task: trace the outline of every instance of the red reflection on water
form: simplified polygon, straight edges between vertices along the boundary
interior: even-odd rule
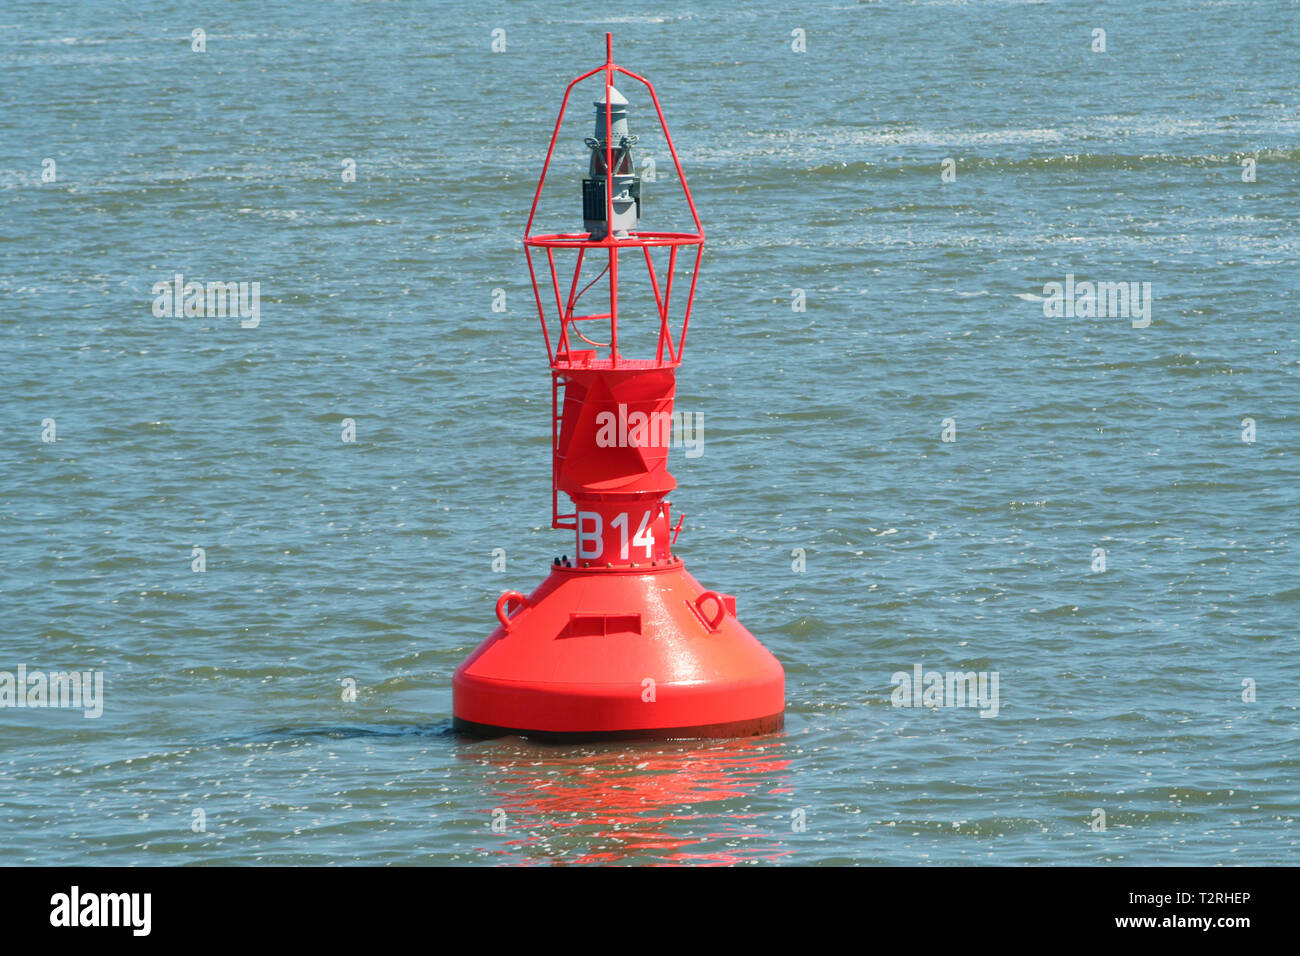
[[[625,750],[545,748],[518,740],[495,743],[493,752],[469,751],[463,756],[483,760],[495,773],[490,779],[495,808],[504,811],[504,831],[498,844],[481,847],[482,852],[510,856],[515,863],[641,863],[724,865],[759,860],[774,861],[793,852],[780,844],[780,832],[772,827],[778,817],[787,818],[788,808],[781,795],[791,792],[786,771],[791,761],[783,758],[784,737],[719,741],[621,745]]]

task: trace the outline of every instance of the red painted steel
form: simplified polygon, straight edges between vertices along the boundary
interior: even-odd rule
[[[552,375],[552,526],[575,534],[573,559],[554,565],[548,578],[528,596],[507,590],[496,603],[499,626],[458,669],[453,679],[455,724],[474,734],[518,733],[552,739],[590,738],[742,736],[770,732],[783,726],[785,674],[779,662],[737,620],[735,598],[702,588],[672,551],[683,524],[679,514],[675,528],[666,496],[677,486],[668,468],[676,374],[683,353],[704,240],[698,214],[653,85],[612,61],[612,41],[608,33],[606,63],[574,79],[566,88],[525,230],[524,245]],[[620,73],[648,89],[695,227],[695,232],[659,232],[614,228],[613,81]],[[531,232],[569,99],[576,84],[603,72],[604,141],[588,140],[592,150],[604,148],[604,234]],[[645,262],[658,333],[653,358],[627,356],[619,350],[619,258],[626,251]],[[689,291],[680,305],[680,335],[673,339],[674,276],[680,247],[696,247]],[[608,309],[587,315],[576,312],[586,292],[603,278],[608,288]],[[544,252],[551,289],[544,294],[533,261],[534,250]],[[607,260],[601,272],[584,284],[584,263],[593,254]],[[667,270],[660,281],[651,249],[668,248]],[[555,254],[573,251],[573,276],[563,276]],[[634,136],[620,142],[620,165],[628,169]],[[557,327],[553,340],[545,303],[553,297]],[[573,512],[560,514],[561,492],[573,502]]]

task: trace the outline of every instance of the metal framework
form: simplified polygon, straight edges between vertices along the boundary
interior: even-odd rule
[[[682,360],[705,238],[698,213],[654,87],[646,78],[613,63],[611,34],[606,34],[606,63],[573,79],[566,88],[525,228],[523,243],[552,375],[552,524],[556,529],[575,529],[577,513],[561,514],[558,475],[561,464],[560,432],[566,372],[578,368],[640,369],[677,367]],[[695,227],[695,232],[632,231],[618,238],[612,229],[615,167],[613,159],[613,86],[616,73],[640,82],[649,92]],[[577,83],[604,72],[605,161],[603,167],[605,179],[606,235],[595,240],[592,233],[533,234],[533,224],[571,95]],[[620,251],[639,249],[645,263],[658,317],[657,343],[653,360],[629,358],[618,350],[619,303],[618,294]],[[682,314],[680,333],[674,345],[671,324],[674,282],[679,250],[692,247],[696,248],[690,284]],[[547,309],[532,255],[534,250],[545,251],[559,333],[553,344],[546,316]],[[608,281],[610,311],[576,315],[575,308],[582,295],[604,276]],[[598,256],[603,249],[607,260],[606,268],[584,288],[578,288],[588,252]],[[563,284],[556,260],[556,250],[577,250],[571,281]],[[608,342],[595,342],[583,332],[581,323],[604,320],[609,322]],[[652,248],[668,247],[668,264],[662,285],[651,254]],[[592,348],[573,347],[571,335]],[[608,357],[600,356],[601,349],[608,349]]]
[[[654,87],[648,80],[612,62],[612,36],[606,33],[606,63],[573,79],[566,89],[525,228],[524,245],[549,361],[557,372],[579,360],[584,367],[626,367],[629,361],[620,354],[618,344],[618,289],[620,249],[639,248],[644,257],[659,319],[659,333],[653,367],[675,366],[681,362],[705,238],[702,226]],[[660,232],[634,231],[619,239],[610,228],[602,239],[592,239],[590,233],[533,234],[532,228],[571,93],[578,83],[603,71],[606,90],[612,89],[616,72],[643,84],[650,94],[695,226],[695,232]],[[573,310],[583,291],[578,288],[586,253],[605,249],[609,261],[602,275],[608,276],[610,312],[577,316]],[[694,267],[683,313],[680,335],[674,347],[670,326],[673,281],[679,247],[696,247]],[[553,346],[532,254],[534,249],[545,250],[559,324],[559,337]],[[612,132],[612,96],[605,94],[605,182],[606,223],[613,223],[614,174]],[[555,249],[576,249],[578,259],[565,297],[555,259]],[[608,343],[593,343],[575,323],[608,319],[610,330]],[[669,247],[669,261],[662,288],[649,250],[658,247]],[[609,349],[608,359],[571,349],[570,328],[586,344]]]

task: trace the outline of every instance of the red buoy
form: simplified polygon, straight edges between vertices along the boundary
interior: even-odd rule
[[[776,731],[784,724],[784,672],[778,660],[738,621],[735,597],[702,588],[672,551],[683,522],[674,526],[667,496],[677,485],[667,468],[677,370],[680,366],[705,236],[652,84],[614,63],[608,33],[606,63],[569,82],[525,229],[524,244],[552,373],[552,526],[576,534],[576,557],[555,562],[548,578],[528,596],[508,591],[496,602],[499,625],[457,670],[453,678],[454,724],[460,731],[487,736],[514,733],[546,739],[675,738],[748,736]],[[590,173],[581,186],[585,233],[533,234],[533,222],[573,86],[599,72],[604,78],[590,149]],[[628,101],[613,84],[617,73],[643,84],[650,95],[694,223],[695,232],[640,232],[642,194],[631,153],[638,140],[628,129]],[[653,359],[628,356],[619,347],[619,254],[644,262],[654,302],[657,336]],[[674,281],[679,249],[696,250],[689,291],[675,311]],[[593,313],[579,313],[588,290],[605,277],[609,299]],[[545,255],[551,288],[539,287],[533,252]],[[606,265],[590,282],[582,284],[586,258]],[[572,280],[562,282],[560,257],[573,256]],[[553,307],[559,333],[553,347],[546,311]],[[606,342],[593,341],[595,323],[609,332]],[[560,512],[560,492],[573,501],[573,512]],[[678,313],[680,333],[674,342],[673,317]]]

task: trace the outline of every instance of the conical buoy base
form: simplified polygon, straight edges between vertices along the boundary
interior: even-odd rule
[[[734,598],[703,589],[679,561],[664,566],[639,569],[556,569],[459,667],[453,678],[454,722],[458,730],[478,736],[517,734],[543,740],[678,739],[754,736],[782,729],[784,716],[784,672],[778,660],[736,619]]]

